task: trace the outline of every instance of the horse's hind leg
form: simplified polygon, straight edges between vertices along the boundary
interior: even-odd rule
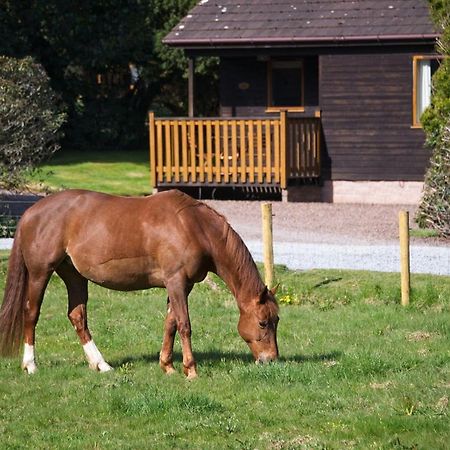
[[[51,272],[45,272],[41,274],[36,274],[30,273],[29,275],[27,287],[27,299],[24,311],[24,330],[23,334],[24,340],[24,351],[22,363],[22,368],[30,374],[36,372],[37,368],[35,360],[35,330],[39,317],[45,290],[51,275]]]
[[[57,269],[56,271],[63,280],[67,288],[68,296],[68,317],[76,331],[82,345],[89,364],[90,369],[101,371],[102,373],[113,369],[108,365],[92,339],[87,322],[87,316],[88,284],[87,279],[80,275],[72,265],[65,260]]]
[[[173,308],[171,308],[170,300],[168,297],[167,302],[167,315],[165,321],[164,330],[164,334],[162,348],[160,354],[160,366],[166,374],[172,374],[175,370],[173,366],[173,349],[175,336],[177,328],[177,324],[175,314],[174,316]]]

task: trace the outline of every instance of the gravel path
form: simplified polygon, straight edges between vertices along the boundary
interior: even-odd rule
[[[275,264],[283,264],[293,269],[329,268],[370,270],[392,272],[398,272],[400,266],[398,236],[398,213],[400,209],[409,210],[411,227],[417,228],[413,219],[417,208],[400,205],[361,205],[310,203],[290,203],[272,202]],[[229,222],[242,237],[257,261],[262,261],[262,250],[261,211],[260,202],[224,201],[207,201],[207,203],[226,216]],[[413,238],[411,240],[411,272],[416,273],[427,273],[443,275],[450,275],[450,240],[434,238]]]
[[[399,272],[398,211],[403,208],[410,212],[410,221],[412,228],[417,228],[413,219],[416,211],[415,207],[398,205],[361,205],[310,203],[290,203],[272,202],[275,264],[283,264],[292,269],[330,268],[345,269],[356,269],[393,272]],[[209,200],[205,202],[224,215],[232,226],[241,236],[257,261],[262,261],[261,201],[229,201]],[[443,275],[450,275],[450,240],[434,238],[420,238],[412,237],[411,242],[411,272],[416,273],[427,273]],[[11,248],[12,240],[0,239],[0,248]]]

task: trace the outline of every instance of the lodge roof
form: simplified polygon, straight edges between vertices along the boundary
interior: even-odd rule
[[[434,40],[438,35],[431,19],[427,0],[200,0],[197,4],[165,38],[163,42],[170,45],[188,48],[259,46],[303,45],[375,41],[389,41]]]

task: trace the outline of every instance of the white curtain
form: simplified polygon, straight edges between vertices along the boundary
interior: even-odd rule
[[[430,60],[421,60],[418,62],[417,95],[417,108],[416,115],[417,113],[416,121],[419,122],[420,118],[425,109],[430,105],[431,97],[431,65]]]

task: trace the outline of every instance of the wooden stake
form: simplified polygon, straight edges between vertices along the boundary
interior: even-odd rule
[[[269,289],[273,287],[274,279],[274,265],[273,244],[272,221],[272,203],[262,203],[261,205],[263,228],[263,238],[264,258],[265,278],[265,282]]]
[[[408,211],[399,211],[399,225],[400,247],[401,273],[401,303],[403,307],[409,305],[410,289],[410,253],[409,246],[410,248],[409,237],[409,215]]]

